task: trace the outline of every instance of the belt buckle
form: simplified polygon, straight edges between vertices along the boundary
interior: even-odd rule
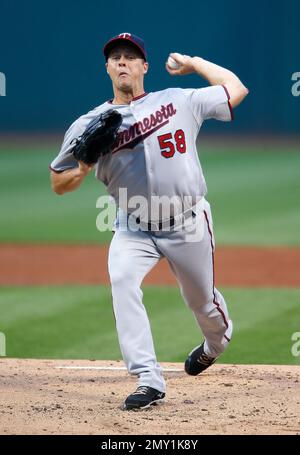
[[[170,228],[174,226],[175,222],[175,218],[173,217],[169,218],[171,219],[165,220],[161,220],[157,222],[148,222],[147,227],[149,232],[150,231],[157,231],[155,230],[161,231],[164,227],[168,227]]]

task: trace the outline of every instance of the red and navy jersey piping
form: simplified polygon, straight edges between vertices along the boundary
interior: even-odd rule
[[[230,95],[226,86],[222,84],[222,86],[224,89],[227,96],[228,101],[228,105],[230,112],[232,122],[234,119],[234,114],[233,109],[230,102]]]
[[[131,102],[132,101],[135,101],[140,99],[146,96],[147,95],[149,94],[146,92],[144,92],[144,93],[136,97],[132,98]],[[107,101],[109,104],[113,104],[113,99],[111,99]],[[117,106],[121,104],[116,104],[116,106]],[[123,105],[122,103],[121,105]]]

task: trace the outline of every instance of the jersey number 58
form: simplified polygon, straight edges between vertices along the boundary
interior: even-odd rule
[[[157,137],[159,142],[160,147],[162,156],[166,158],[172,158],[177,150],[180,153],[184,153],[186,152],[186,148],[185,135],[183,130],[181,129],[180,129],[175,132],[174,137],[173,139],[172,134],[173,133],[168,133]],[[174,144],[175,141],[175,146]]]

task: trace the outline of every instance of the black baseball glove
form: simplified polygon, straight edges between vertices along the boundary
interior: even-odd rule
[[[87,125],[86,129],[82,135],[72,141],[74,141],[75,145],[72,151],[73,154],[76,159],[82,161],[87,164],[95,164],[98,160],[99,157],[110,153],[116,141],[119,128],[122,122],[122,115],[117,111],[111,109],[103,113],[102,113],[94,119]]]

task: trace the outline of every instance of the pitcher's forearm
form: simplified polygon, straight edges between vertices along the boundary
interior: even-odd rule
[[[218,65],[197,56],[193,57],[176,53],[171,53],[170,56],[179,66],[171,68],[166,62],[166,68],[169,73],[174,76],[179,75],[184,75],[193,73],[197,74],[206,80],[212,85],[223,85],[226,89],[230,97],[230,103],[232,107],[237,106],[245,97],[249,92],[237,76],[231,71]]]
[[[80,172],[79,167],[74,169],[66,170],[66,171],[59,173],[52,171],[51,174],[51,186],[53,191],[57,194],[61,195],[67,192],[73,191],[79,187],[84,177]]]
[[[199,57],[193,57],[193,61],[194,71],[199,75],[205,79],[212,85],[224,85],[227,89],[230,94],[230,99],[232,107],[237,106],[245,97],[249,91],[243,84],[237,76],[231,71],[218,65],[203,59]]]
[[[199,75],[205,79],[212,85],[221,85],[233,81],[240,82],[237,76],[232,72],[218,65],[204,59],[200,57],[193,57],[193,61],[194,71]]]
[[[81,184],[86,175],[93,169],[94,165],[92,164],[87,164],[81,161],[78,161],[78,167],[73,169],[66,170],[62,172],[58,173],[53,171],[51,173],[51,182],[52,190],[57,194],[61,195],[67,192],[75,191]]]

